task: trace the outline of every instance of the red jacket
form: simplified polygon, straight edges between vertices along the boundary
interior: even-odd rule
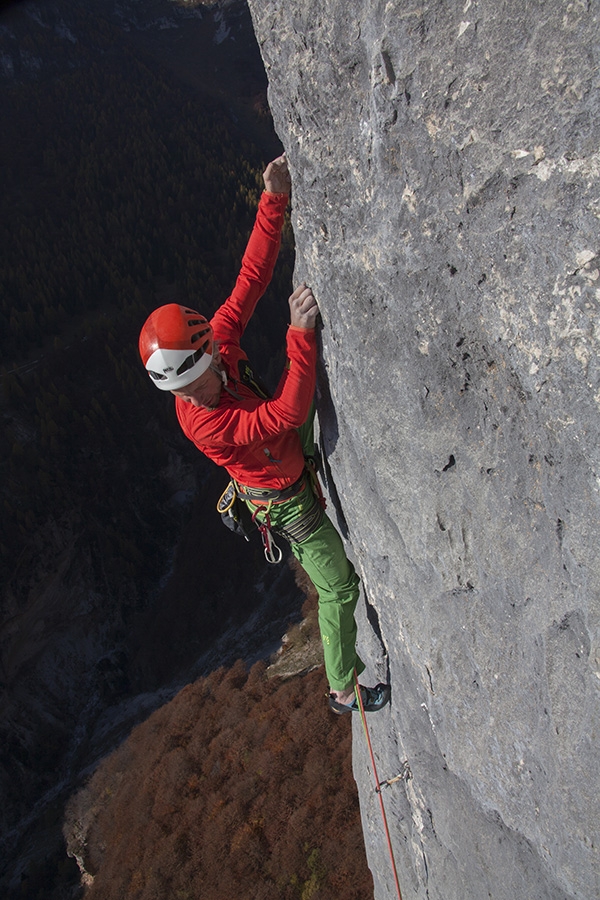
[[[315,389],[316,367],[316,340],[314,331],[289,326],[286,339],[287,359],[285,370],[273,399],[262,400],[248,387],[238,380],[238,361],[247,358],[240,347],[240,339],[257,303],[269,284],[278,254],[287,196],[264,192],[261,197],[254,227],[242,260],[241,270],[231,295],[217,311],[211,321],[229,380],[228,385],[243,399],[239,400],[223,389],[217,409],[213,410],[194,406],[176,396],[176,412],[184,433],[205,455],[224,468],[241,484],[252,487],[283,488],[295,482],[303,471],[304,461],[300,440],[296,430],[307,419]]]

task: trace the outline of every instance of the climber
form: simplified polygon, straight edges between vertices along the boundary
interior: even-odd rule
[[[314,472],[307,469],[306,460],[314,451],[313,425],[316,370],[315,322],[319,311],[311,289],[302,283],[289,298],[291,320],[286,339],[287,364],[273,399],[257,386],[239,342],[252,313],[270,281],[279,250],[281,232],[291,184],[285,153],[270,163],[263,174],[265,188],[233,292],[209,321],[194,310],[172,303],[154,310],[145,323],[140,334],[139,351],[148,374],[159,389],[173,393],[177,416],[184,434],[208,457],[228,471],[235,493],[246,504],[263,536],[267,558],[275,562],[271,531],[289,540],[292,551],[313,582],[319,596],[319,619],[332,710],[341,713],[358,709],[355,685],[364,665],[355,652],[356,628],[354,613],[359,594],[359,580],[344,550],[342,541],[319,501]],[[380,710],[390,699],[390,687],[381,683],[374,688],[360,687],[366,711]]]

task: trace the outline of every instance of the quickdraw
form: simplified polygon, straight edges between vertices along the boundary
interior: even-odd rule
[[[262,522],[256,518],[260,510],[256,509],[252,516],[252,521],[259,530],[263,544],[265,557],[268,563],[277,564],[281,561],[283,555],[281,550],[275,542],[271,532],[271,521],[269,512],[271,503],[269,503],[266,509],[262,510],[266,519]]]
[[[408,762],[407,760],[403,763],[401,772],[395,776],[381,781],[376,789],[376,793],[380,793],[383,788],[390,786],[401,781],[407,782],[412,779],[412,773]]]

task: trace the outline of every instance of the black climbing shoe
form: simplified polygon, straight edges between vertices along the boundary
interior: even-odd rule
[[[391,686],[379,682],[374,688],[370,688],[360,685],[362,699],[365,712],[372,712],[380,710],[389,702],[391,694]],[[329,704],[333,711],[339,714],[361,711],[355,695],[352,703],[346,705],[339,703],[331,693],[329,696]]]

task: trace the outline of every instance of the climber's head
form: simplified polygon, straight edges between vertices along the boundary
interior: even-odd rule
[[[159,389],[165,391],[180,391],[199,379],[213,364],[214,347],[212,327],[205,317],[187,307],[172,303],[156,309],[147,319],[141,331],[139,341],[139,352],[148,374]]]

